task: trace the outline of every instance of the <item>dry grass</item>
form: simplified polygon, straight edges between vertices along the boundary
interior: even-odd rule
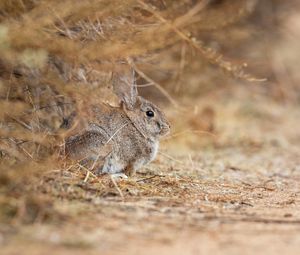
[[[0,2],[0,227],[0,245],[4,244],[3,252],[7,254],[17,253],[25,247],[28,254],[50,253],[55,248],[59,255],[77,252],[120,254],[150,253],[182,254],[184,244],[189,243],[188,253],[198,252],[231,253],[239,253],[238,246],[252,251],[256,246],[270,254],[274,253],[271,247],[263,246],[282,234],[285,238],[275,243],[273,248],[292,255],[300,245],[295,233],[299,228],[299,151],[300,135],[298,130],[300,87],[298,70],[299,34],[298,1],[281,2],[276,0],[210,1],[133,0],[129,1],[110,1],[106,0],[72,1],[21,0]],[[163,107],[172,124],[172,134],[163,141],[161,151],[156,161],[144,169],[133,178],[117,182],[106,176],[95,176],[90,170],[77,165],[69,165],[59,155],[65,137],[74,129],[80,129],[83,120],[88,118],[88,105],[102,101],[117,104],[111,88],[112,73],[130,67],[136,70],[140,93]],[[255,239],[256,234],[263,232],[261,243]],[[290,246],[284,249],[286,239],[290,239]],[[199,249],[199,240],[204,240]]]

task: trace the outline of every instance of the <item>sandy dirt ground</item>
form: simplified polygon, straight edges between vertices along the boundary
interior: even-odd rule
[[[75,169],[49,171],[38,186],[35,191],[53,198],[55,213],[45,220],[45,212],[35,220],[34,224],[20,224],[17,220],[10,226],[0,225],[0,254],[170,254],[300,254],[300,147],[299,112],[295,107],[272,105],[265,103],[250,107],[246,103],[242,105],[229,104],[224,108],[214,108],[217,115],[215,125],[217,139],[211,138],[199,145],[198,134],[184,132],[184,137],[177,136],[163,142],[161,152],[156,161],[148,166],[134,177],[114,184],[107,178],[101,179],[91,176],[83,183],[86,173]],[[175,125],[176,131],[181,129]]]

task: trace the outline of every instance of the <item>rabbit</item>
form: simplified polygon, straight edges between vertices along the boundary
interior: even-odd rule
[[[160,138],[167,135],[170,131],[170,126],[163,112],[154,104],[138,95],[137,87],[135,82],[134,71],[129,74],[117,75],[113,75],[113,86],[114,92],[120,100],[120,104],[117,108],[103,103],[91,108],[96,120],[88,124],[86,129],[79,133],[67,138],[65,144],[65,150],[67,157],[72,159],[81,160],[82,164],[89,165],[98,174],[106,173],[111,174],[125,174],[126,177],[134,175],[136,171],[153,160],[156,156],[158,151]]]

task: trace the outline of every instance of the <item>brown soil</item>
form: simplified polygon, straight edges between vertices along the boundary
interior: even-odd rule
[[[163,142],[161,153],[155,162],[144,169],[135,177],[120,181],[114,185],[108,177],[96,178],[90,175],[85,183],[86,172],[74,166],[70,169],[49,171],[44,177],[35,192],[52,197],[54,205],[53,215],[43,215],[36,217],[34,224],[23,225],[16,219],[11,226],[3,225],[0,229],[1,254],[174,254],[300,254],[300,160],[299,153],[300,131],[297,127],[299,112],[296,108],[267,102],[249,104],[245,102],[237,104],[226,104],[226,107],[215,105],[213,110],[218,117],[214,124],[214,135],[206,139],[199,139],[199,134],[184,132],[185,128],[176,124],[177,113],[173,115],[174,128],[178,134]]]

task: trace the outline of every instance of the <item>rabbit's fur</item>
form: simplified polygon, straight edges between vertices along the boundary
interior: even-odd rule
[[[113,78],[114,91],[121,101],[120,107],[114,107],[104,104],[92,107],[92,113],[95,117],[97,123],[90,123],[87,129],[78,134],[68,137],[65,144],[66,155],[73,159],[80,160],[84,163],[89,164],[89,167],[96,169],[96,173],[123,173],[127,175],[133,175],[135,171],[153,160],[157,153],[159,145],[159,139],[163,136],[169,133],[170,126],[163,113],[156,105],[137,95],[137,91],[134,79],[134,75],[132,72],[131,76],[118,76]]]

